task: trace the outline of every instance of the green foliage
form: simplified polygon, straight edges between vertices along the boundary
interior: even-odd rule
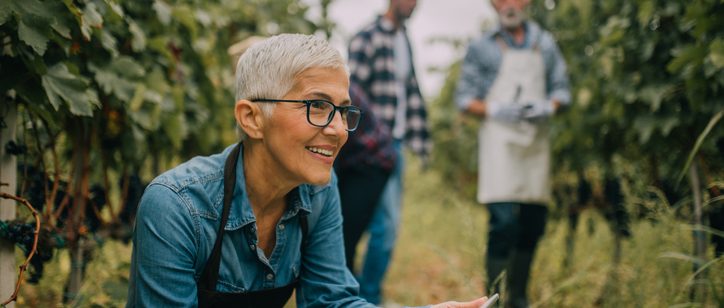
[[[70,73],[66,65],[61,62],[48,69],[47,73],[41,77],[42,85],[46,92],[49,101],[53,108],[57,111],[63,103],[68,105],[71,113],[75,115],[87,116],[91,116],[94,108],[99,106],[97,93],[88,87],[88,80],[77,74]]]
[[[465,195],[472,199],[475,194],[477,178],[477,163],[478,141],[477,134],[478,120],[460,113],[457,108],[454,101],[454,92],[460,70],[460,61],[450,67],[445,83],[438,97],[432,101],[429,114],[434,145],[432,159],[432,164],[435,169],[441,172],[443,178],[451,185],[458,188]]]
[[[567,1],[536,1],[531,8],[532,18],[554,34],[567,62],[572,88],[573,103],[569,110],[556,118],[552,128],[555,171],[571,170],[582,171],[593,166],[601,166],[605,174],[617,174],[614,157],[621,157],[626,164],[638,164],[646,166],[638,176],[650,184],[674,183],[689,155],[696,146],[696,157],[705,167],[706,183],[724,177],[721,155],[724,133],[720,121],[708,130],[706,138],[696,145],[697,140],[724,105],[724,18],[724,4],[720,1],[703,0],[691,1],[638,0],[596,1],[572,0]],[[431,118],[436,144],[434,161],[447,180],[469,192],[474,181],[476,144],[475,120],[457,115],[453,95],[458,67],[452,66],[446,84],[431,107]]]
[[[64,232],[72,243],[85,232],[82,226],[91,184],[101,183],[112,198],[109,207],[124,204],[127,191],[112,185],[138,173],[147,180],[180,161],[196,155],[213,153],[236,141],[233,118],[230,112],[234,104],[232,65],[227,49],[233,44],[252,35],[268,36],[284,32],[312,33],[318,26],[305,18],[307,6],[294,0],[210,0],[127,0],[0,0],[0,105],[15,104],[19,106],[18,139],[30,149],[18,162],[44,170],[51,184],[44,188],[48,205],[52,205],[57,183],[66,182],[63,187],[73,199]],[[120,224],[119,217],[120,208],[103,212],[104,227]],[[52,225],[59,215],[51,210],[43,210],[43,221]],[[23,194],[23,179],[21,174],[18,185]]]
[[[724,14],[724,5],[719,1],[675,1],[639,0],[635,1],[558,1],[552,10],[545,9],[541,3],[534,5],[533,16],[555,35],[568,63],[575,100],[570,112],[565,115],[563,131],[559,131],[555,144],[559,164],[576,168],[594,162],[609,165],[614,154],[621,155],[631,162],[648,164],[652,182],[674,180],[696,140],[716,113],[724,109],[724,70],[721,64],[721,38],[724,34],[724,20],[718,17]],[[711,165],[713,176],[721,176],[720,149],[716,149],[716,142],[724,137],[724,130],[714,128],[701,147],[700,158]]]
[[[284,31],[310,33],[316,26],[303,17],[306,7],[294,1],[118,1],[110,0],[46,1],[34,0],[22,1],[0,0],[0,33],[3,50],[1,66],[4,72],[17,72],[13,78],[1,78],[0,83],[4,102],[23,105],[32,120],[59,124],[50,134],[59,133],[66,124],[77,121],[77,117],[91,117],[96,138],[107,141],[116,137],[115,144],[105,142],[103,148],[94,149],[125,164],[140,166],[148,159],[147,153],[172,156],[184,150],[183,157],[201,152],[208,152],[233,141],[233,120],[211,116],[233,103],[231,67],[226,50],[231,44],[252,34],[268,35]],[[34,149],[40,153],[46,149]]]
[[[571,106],[552,122],[555,196],[564,195],[557,210],[579,203],[580,183],[585,179],[592,183],[593,203],[603,198],[601,183],[613,178],[621,180],[626,207],[639,218],[656,212],[659,207],[669,206],[666,197],[673,197],[669,215],[651,218],[668,227],[637,221],[632,222],[633,243],[624,250],[648,247],[632,253],[623,269],[614,269],[620,284],[605,283],[599,269],[611,266],[604,262],[596,265],[593,257],[579,264],[580,274],[561,278],[560,271],[533,273],[533,292],[540,300],[536,305],[570,306],[591,305],[631,306],[657,306],[694,301],[721,303],[721,280],[707,281],[715,299],[697,295],[689,299],[686,290],[702,281],[701,277],[682,279],[691,268],[689,263],[663,258],[662,245],[669,245],[673,251],[689,251],[692,243],[683,246],[678,243],[691,240],[686,232],[676,232],[676,240],[671,229],[680,225],[679,220],[693,217],[692,199],[685,198],[676,184],[694,161],[700,167],[705,204],[721,203],[720,184],[724,174],[724,131],[721,119],[724,108],[724,17],[724,2],[715,0],[673,1],[659,0],[567,1],[532,1],[531,16],[556,37],[568,65],[573,101]],[[433,161],[443,177],[444,183],[464,192],[466,197],[474,190],[476,123],[455,113],[453,90],[459,69],[454,65],[450,68],[451,74],[439,96],[431,106],[431,118],[436,144]],[[612,249],[590,246],[584,250],[589,256]],[[548,254],[551,243],[544,240],[540,248]],[[656,193],[667,196],[654,202],[649,199]],[[544,257],[544,263],[562,259],[549,255]],[[680,254],[708,260],[707,256],[682,253]],[[567,216],[568,212],[557,211],[551,217]],[[535,281],[536,277],[545,282],[546,288]],[[716,273],[721,273],[721,263],[717,263]],[[600,243],[598,239],[586,242]]]
[[[69,125],[87,117],[84,134],[91,134],[89,149],[94,159],[107,158],[105,165],[118,172],[125,169],[136,170],[154,160],[152,175],[167,167],[159,165],[158,161],[172,161],[174,157],[186,158],[199,153],[210,153],[234,141],[233,118],[217,116],[219,110],[228,110],[233,104],[233,79],[227,47],[252,34],[269,35],[284,31],[310,33],[316,26],[303,17],[307,8],[295,1],[168,1],[162,0],[146,1],[84,0],[78,1],[0,0],[0,43],[3,51],[0,66],[5,74],[0,80],[3,103],[19,104],[28,121],[22,127],[37,127],[36,135],[23,138],[52,140],[64,134],[68,141],[76,139],[77,132],[68,130]],[[63,149],[68,145],[32,142],[33,162],[56,147]],[[21,134],[32,133],[21,130]]]

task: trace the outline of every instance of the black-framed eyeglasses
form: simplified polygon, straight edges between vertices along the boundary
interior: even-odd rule
[[[263,98],[250,100],[253,102],[270,103],[302,103],[306,105],[306,109],[307,119],[310,124],[317,127],[325,127],[331,123],[337,111],[341,114],[341,117],[346,126],[347,131],[354,131],[358,126],[361,116],[361,111],[358,107],[350,105],[338,106],[329,101],[321,99],[299,100],[263,99]]]

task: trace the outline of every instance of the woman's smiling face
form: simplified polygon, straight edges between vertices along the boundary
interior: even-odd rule
[[[293,182],[321,185],[329,181],[334,160],[349,136],[346,127],[338,111],[330,124],[323,128],[311,125],[307,120],[306,105],[302,103],[277,103],[272,114],[271,118],[267,119],[263,129],[263,145],[272,164],[278,168],[279,176]],[[294,100],[323,99],[331,102],[338,106],[350,104],[348,75],[344,69],[322,68],[310,68],[299,73],[294,80],[294,86],[282,99]]]

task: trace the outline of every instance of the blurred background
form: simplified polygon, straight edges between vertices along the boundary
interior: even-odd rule
[[[492,26],[496,20],[495,12],[487,0],[452,0],[450,1],[419,1],[414,13],[407,22],[407,27],[411,42],[416,67],[424,72],[419,77],[423,94],[428,97],[437,95],[446,77],[444,70],[463,56],[464,50],[460,44],[464,44],[471,38],[480,33],[482,28]],[[329,39],[331,43],[346,55],[347,45],[351,37],[363,27],[370,23],[387,9],[389,0],[371,0],[365,1],[343,0],[335,0],[330,3],[328,10],[328,18],[336,24]],[[312,19],[317,19],[321,17],[321,6],[319,1],[313,0],[304,0],[310,7],[307,16]]]
[[[387,1],[317,0],[178,0],[130,0],[20,1],[0,0],[0,146],[0,190],[27,199],[42,222],[37,249],[22,280],[16,305],[20,307],[78,306],[83,307],[113,307],[125,305],[135,207],[146,184],[160,173],[193,156],[214,153],[236,141],[234,122],[228,113],[233,103],[233,73],[229,47],[250,37],[297,31],[326,37],[346,56],[346,42],[357,31],[386,9]],[[570,307],[724,307],[724,287],[722,193],[724,186],[724,0],[640,0],[632,1],[534,0],[529,15],[555,36],[567,63],[573,97],[572,107],[553,123],[554,190],[556,200],[532,270],[529,292],[533,306]],[[390,302],[419,306],[447,299],[468,300],[484,294],[484,262],[488,214],[474,199],[477,176],[476,120],[460,114],[452,100],[466,42],[497,22],[488,0],[421,0],[408,26],[422,91],[427,101],[435,146],[430,167],[423,170],[415,157],[408,157],[401,235],[384,290]],[[14,290],[17,270],[33,247],[35,222],[32,210],[10,199],[2,199],[0,213],[0,301],[5,301]]]

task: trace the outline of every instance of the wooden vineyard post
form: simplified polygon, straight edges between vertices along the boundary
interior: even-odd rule
[[[0,191],[14,195],[16,191],[16,159],[14,155],[6,153],[5,146],[10,140],[14,140],[15,134],[17,115],[16,105],[13,103],[4,102],[4,106],[0,108]],[[17,275],[16,274],[17,270],[15,258],[15,248],[13,243],[0,239],[0,302],[7,298],[14,292]],[[13,220],[16,216],[16,201],[9,199],[0,199],[0,220]],[[10,308],[15,307],[14,301],[5,306]]]

